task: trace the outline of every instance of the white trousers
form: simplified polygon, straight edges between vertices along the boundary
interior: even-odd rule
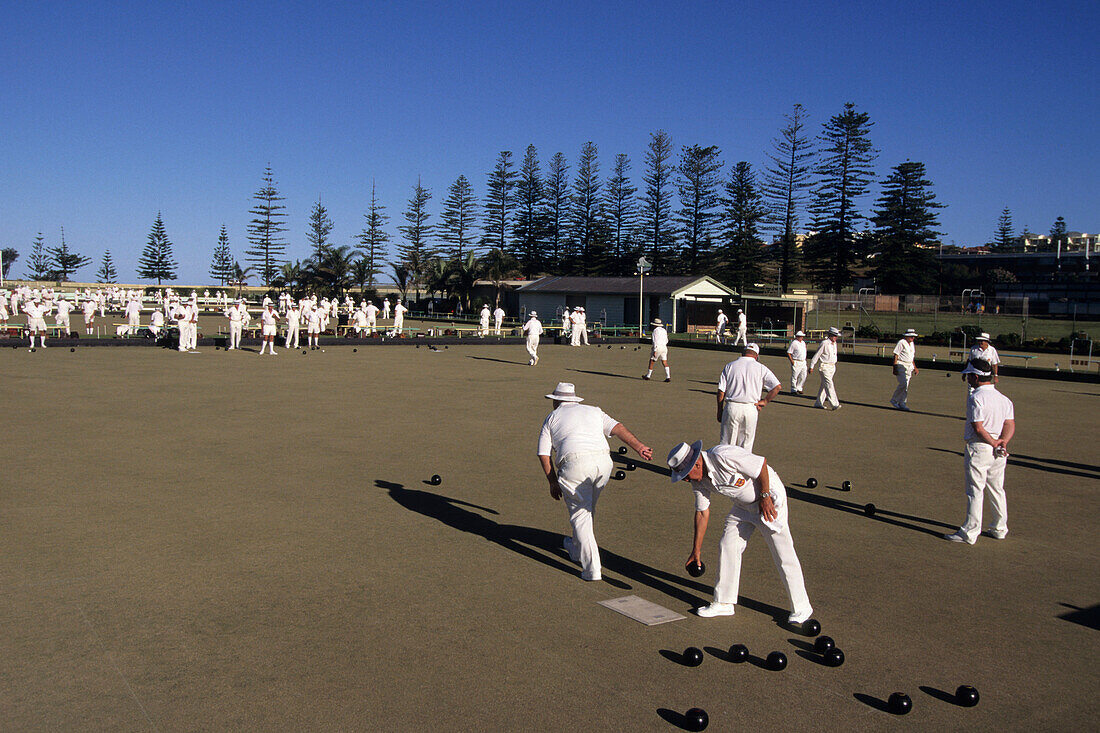
[[[580,343],[585,346],[590,345],[588,335],[587,328],[586,326],[579,329]]]
[[[499,336],[501,335],[502,319],[495,318],[494,323],[494,335]]]
[[[376,329],[376,318],[369,318],[367,322],[367,336],[373,335]]]
[[[990,527],[993,531],[1002,534],[1007,532],[1007,502],[1003,484],[1007,458],[994,456],[993,447],[985,442],[974,441],[967,443],[964,452],[964,468],[966,479],[967,507],[967,519],[960,529],[969,542],[975,542],[982,529],[984,495],[988,495],[992,516]]]
[[[576,326],[574,326],[571,331],[571,346],[581,346],[581,331],[583,330]]]
[[[403,317],[399,317],[394,319],[393,328],[394,332],[399,336],[403,327]]]
[[[613,463],[609,454],[603,452],[592,454],[569,454],[562,459],[558,467],[558,484],[561,489],[573,532],[570,557],[581,564],[584,580],[599,580],[601,576],[600,558],[593,525],[595,508],[600,494],[612,475]]]
[[[239,349],[243,326],[241,322],[235,322],[231,321],[229,325],[230,341],[230,348],[235,349]]]
[[[538,358],[537,354],[539,343],[539,336],[528,336],[526,340],[526,349],[533,364]]]
[[[892,404],[898,407],[906,407],[909,384],[912,377],[914,366],[910,363],[908,364],[899,362],[895,367],[895,374],[898,384],[890,400]]]
[[[807,365],[805,360],[796,360],[791,365],[791,391],[800,393],[803,391],[807,375]]]
[[[769,467],[770,489],[775,495],[774,500],[778,516],[773,522],[765,522],[760,514],[759,503],[744,505],[735,503],[726,519],[724,532],[720,541],[719,557],[714,598],[716,602],[736,604],[738,599],[742,555],[754,530],[759,529],[771,554],[791,604],[792,614],[803,615],[812,611],[805,587],[803,573],[795,549],[788,522],[788,506],[785,488],[777,475]]]
[[[751,451],[753,447],[759,414],[759,410],[754,403],[739,403],[726,399],[724,403],[723,419],[720,430],[720,442],[724,444],[733,444]]]
[[[300,330],[299,326],[288,327],[284,344],[285,348],[298,348],[299,344],[299,332]]]
[[[834,384],[835,364],[819,363],[818,367],[820,378],[820,384],[819,393],[814,405],[815,407],[838,408],[840,404]]]
[[[738,328],[736,336],[734,342],[734,346],[739,344],[747,346],[747,328]]]
[[[481,337],[486,337],[489,333],[489,324],[488,320],[479,321],[479,328],[478,335]]]

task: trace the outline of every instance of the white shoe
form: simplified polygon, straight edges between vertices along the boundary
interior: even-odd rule
[[[1005,539],[1007,535],[1007,530],[999,531],[991,528],[982,532],[981,535],[987,537],[999,540]]]
[[[953,533],[943,535],[944,539],[953,542],[964,543],[971,545],[975,544],[975,541],[969,540],[960,530]]]
[[[698,608],[696,612],[699,617],[708,618],[722,616],[732,616],[735,612],[735,605],[731,603],[723,603],[715,602],[710,605]]]
[[[812,608],[802,613],[791,613],[788,619],[788,624],[795,625],[801,624],[811,618],[813,612]]]

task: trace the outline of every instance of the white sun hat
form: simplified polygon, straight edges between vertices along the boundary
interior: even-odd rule
[[[837,336],[841,336],[841,331],[838,329],[834,327],[830,327],[828,331],[828,335],[833,336],[833,335]]]
[[[682,442],[672,448],[667,459],[667,464],[671,471],[671,481],[675,483],[681,481],[694,467],[702,451],[702,441],[698,440],[691,444]]]
[[[990,335],[985,332],[981,332],[975,340],[979,341],[983,341],[990,342],[991,340]]]
[[[799,337],[799,336],[803,337],[806,335],[805,334],[802,330],[798,330],[795,334],[795,337]]]
[[[574,384],[570,383],[562,382],[557,384],[553,393],[544,396],[548,399],[563,402],[582,402],[583,398],[577,397]]]
[[[755,352],[758,356],[760,353],[760,348],[758,344],[754,343],[748,343],[744,348],[744,352],[746,353],[750,351]]]
[[[903,335],[903,337],[914,337],[914,338],[919,336],[915,329],[909,328]]]

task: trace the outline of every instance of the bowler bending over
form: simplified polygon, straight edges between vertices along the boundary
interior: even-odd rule
[[[709,521],[710,495],[715,491],[734,500],[720,543],[720,550],[713,604],[697,609],[699,617],[733,616],[738,596],[742,554],[753,531],[759,528],[770,551],[791,603],[790,624],[799,624],[810,618],[812,610],[805,587],[801,566],[796,554],[788,523],[788,504],[783,483],[764,458],[734,445],[720,445],[703,452],[701,440],[693,444],[681,443],[672,449],[667,459],[673,483],[683,480],[691,482],[695,498],[694,539],[687,565],[701,561],[702,545]]]

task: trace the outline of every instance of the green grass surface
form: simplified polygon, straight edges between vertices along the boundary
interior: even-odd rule
[[[543,346],[539,367],[527,367],[523,346],[333,348],[261,357],[250,351],[182,354],[156,349],[0,350],[5,449],[0,485],[0,714],[8,730],[670,730],[669,712],[704,706],[716,731],[747,725],[774,729],[1093,729],[1100,710],[1095,663],[1100,454],[1093,436],[1100,393],[1094,385],[1005,379],[1000,387],[1015,401],[1018,431],[1008,476],[1010,538],[963,547],[938,538],[964,518],[961,416],[966,393],[958,379],[923,371],[913,382],[910,414],[885,409],[894,383],[887,367],[840,364],[836,381],[845,409],[832,413],[811,409],[811,400],[782,396],[761,415],[755,451],[767,456],[791,492],[791,526],[817,617],[848,657],[839,670],[820,666],[804,638],[779,625],[788,604],[762,540],[750,540],[742,575],[740,607],[733,618],[700,619],[689,612],[710,599],[725,500],[718,499],[704,551],[709,574],[693,580],[682,569],[691,545],[692,500],[687,485],[671,486],[657,461],[611,483],[600,502],[596,525],[606,580],[587,584],[559,547],[568,526],[563,506],[550,499],[534,454],[538,429],[551,404],[541,396],[565,379],[663,455],[679,439],[717,440],[713,384],[728,355],[672,348],[673,383],[641,382],[647,351]],[[634,594],[689,616],[683,621],[647,628],[598,605],[599,600]],[[756,658],[781,649],[791,660],[782,674],[724,661],[723,650],[744,642]],[[919,689],[954,690],[958,684],[976,684],[983,698],[977,709],[959,708]],[[900,721],[858,697],[884,700],[897,689],[913,696],[914,712]],[[701,668],[682,667],[674,656],[691,644],[707,652]],[[780,359],[764,357],[782,379],[788,377]],[[875,519],[862,514],[867,501],[880,507]]]

